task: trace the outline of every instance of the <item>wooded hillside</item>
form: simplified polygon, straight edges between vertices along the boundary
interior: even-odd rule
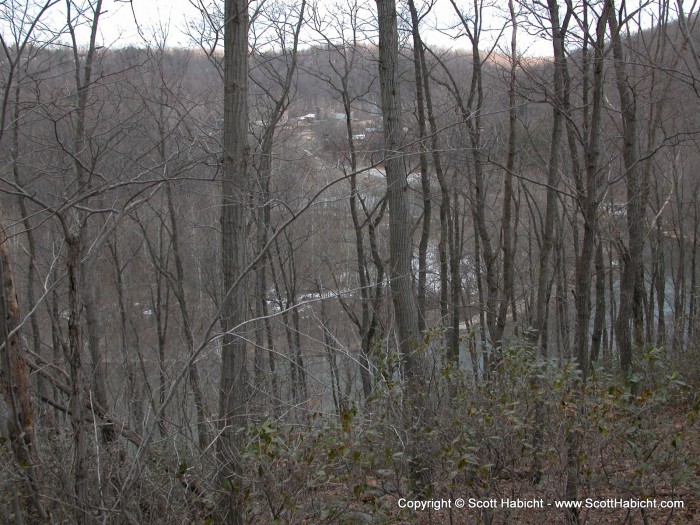
[[[700,311],[700,30],[695,4],[660,0],[633,6],[611,0],[572,2],[443,1],[311,2],[304,0],[197,2],[202,16],[188,24],[191,48],[170,48],[165,30],[143,33],[143,46],[117,47],[101,42],[102,1],[10,1],[2,3],[0,76],[0,523],[700,523]],[[428,46],[436,8],[450,7],[454,48]],[[656,507],[559,509],[555,503],[615,500],[658,501]],[[524,52],[534,33],[550,42],[551,57],[537,59]],[[511,508],[501,501],[544,501],[544,507]],[[451,502],[416,510],[405,502]]]

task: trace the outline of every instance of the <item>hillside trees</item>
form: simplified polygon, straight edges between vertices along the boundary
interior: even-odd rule
[[[282,3],[272,3],[264,6],[258,14],[253,30],[256,41],[263,40],[269,44],[279,46],[280,53],[253,53],[251,77],[256,105],[257,120],[253,130],[257,143],[254,154],[256,208],[254,212],[256,228],[256,253],[265,253],[271,234],[275,228],[272,216],[272,192],[275,157],[273,151],[278,136],[294,93],[300,41],[300,33],[305,21],[306,1],[302,0],[298,6]],[[267,348],[267,352],[272,400],[281,400],[277,375],[275,353],[267,302],[269,273],[280,298],[281,294],[274,269],[273,251],[264,254],[256,267],[255,313],[256,317],[255,340],[256,345],[255,370],[256,383],[261,386],[265,376],[263,369],[263,349]],[[284,292],[286,299],[281,305],[291,360],[292,403],[298,402],[297,390],[303,391],[305,400],[307,390],[300,338],[299,313],[296,305],[296,288],[291,285],[297,278],[293,261],[295,248],[290,243],[289,260],[291,264],[288,275],[281,260],[277,260],[285,287]],[[287,314],[290,308],[294,326],[287,323]]]
[[[313,28],[325,46],[325,51],[316,53],[323,62],[314,65],[306,72],[321,81],[331,97],[338,98],[344,114],[344,125],[343,144],[337,144],[337,149],[349,187],[348,201],[354,236],[354,245],[358,290],[360,297],[360,314],[356,313],[351,301],[339,295],[341,305],[356,327],[360,340],[359,360],[363,395],[367,400],[373,391],[373,346],[380,337],[380,307],[385,294],[385,267],[378,249],[377,232],[385,214],[386,198],[376,199],[377,195],[367,195],[367,178],[359,171],[367,161],[365,148],[358,151],[360,144],[354,139],[365,129],[357,129],[356,120],[353,116],[360,103],[371,97],[374,78],[368,73],[369,83],[356,72],[367,67],[367,50],[363,48],[363,8],[358,2],[351,2],[347,9],[322,15],[315,10],[312,22]],[[332,27],[342,28],[338,39],[328,36]]]
[[[489,7],[482,2],[475,1],[464,7],[451,2],[461,29],[471,49],[469,85],[468,90],[461,87],[451,71],[440,61],[447,80],[442,82],[454,99],[470,146],[466,151],[466,173],[460,173],[469,185],[468,199],[474,234],[474,252],[477,268],[477,278],[483,334],[488,333],[489,346],[497,353],[502,346],[507,314],[510,307],[513,320],[518,319],[514,298],[514,250],[516,243],[517,220],[513,219],[513,208],[517,208],[513,183],[517,157],[517,95],[516,91],[518,68],[517,35],[518,28],[517,15],[513,6],[509,7],[510,17],[509,22],[512,26],[506,96],[508,101],[505,110],[509,116],[506,125],[505,148],[490,150],[484,124],[488,118],[494,104],[484,92],[484,76],[490,74],[489,60],[496,51],[499,41],[485,53],[482,47],[483,20]],[[502,210],[498,232],[490,231],[486,224],[493,220],[489,208],[491,186],[488,182],[491,169],[501,169],[503,173]],[[486,358],[485,367],[497,362],[497,355],[493,353]],[[457,265],[452,261],[452,286],[455,287]],[[446,201],[442,206],[445,214],[450,215],[449,207]],[[451,230],[459,231],[454,222]],[[452,331],[458,330],[453,321]],[[498,246],[494,246],[494,239],[498,239]],[[452,293],[453,303],[457,294]]]
[[[599,490],[591,465],[611,459],[595,447],[606,441],[580,422],[596,421],[598,408],[633,414],[674,369],[689,379],[698,331],[697,205],[696,16],[679,4],[656,2],[652,28],[642,12],[614,2],[508,4],[506,18],[490,19],[491,4],[478,1],[438,4],[408,1],[402,23],[393,1],[368,6],[352,1],[331,9],[303,1],[231,2],[208,15],[198,50],[171,50],[163,33],[149,49],[101,47],[100,30],[108,15],[100,2],[36,3],[30,19],[4,11],[16,33],[3,31],[0,203],[3,211],[3,399],[11,445],[0,450],[14,458],[2,487],[20,479],[1,513],[21,504],[26,521],[52,513],[75,522],[219,519],[226,522],[335,519],[377,484],[426,495],[458,486],[480,497],[529,468],[542,489],[553,475],[569,478],[552,492],[571,499]],[[450,50],[431,44],[431,13],[446,5],[460,35]],[[529,31],[545,34],[553,55],[545,59],[523,55]],[[325,491],[331,485],[341,503],[329,510]]]
[[[95,291],[96,275],[95,271],[96,255],[114,229],[132,207],[136,207],[142,202],[138,197],[122,201],[121,188],[130,183],[138,186],[140,182],[121,180],[119,171],[102,163],[102,154],[123,131],[119,120],[110,124],[92,119],[98,111],[116,115],[114,107],[94,94],[101,74],[101,64],[96,41],[102,2],[87,7],[68,2],[65,10],[67,35],[72,55],[64,55],[65,62],[48,66],[56,68],[52,73],[63,70],[70,64],[73,69],[73,83],[66,98],[52,98],[55,93],[51,89],[40,110],[56,134],[55,149],[49,151],[49,157],[57,164],[53,188],[42,187],[42,194],[36,196],[37,178],[28,179],[22,186],[15,186],[15,190],[32,201],[39,214],[58,225],[58,239],[67,287],[67,331],[63,342],[70,386],[69,409],[73,434],[73,476],[74,520],[79,523],[90,522],[89,507],[95,502],[88,471],[90,441],[87,424],[89,410],[101,413],[110,411],[106,388],[106,371],[98,325]],[[88,24],[90,32],[89,44],[85,54],[81,54],[76,34],[78,26]],[[114,442],[116,434],[110,424],[101,425],[101,438],[106,446]],[[84,365],[85,350],[89,351],[91,362],[90,372]],[[50,174],[52,167],[42,167]]]
[[[641,173],[638,168],[639,158],[639,142],[638,111],[632,88],[629,82],[620,28],[617,21],[620,16],[616,11],[612,2],[608,9],[608,24],[610,31],[615,73],[623,127],[623,154],[627,195],[627,205],[628,245],[620,244],[620,256],[623,266],[618,315],[616,322],[616,333],[622,371],[627,375],[631,372],[632,360],[632,322],[635,318],[635,342],[640,345],[642,338],[642,326],[638,319],[633,316],[633,305],[635,298],[641,295],[640,291],[642,276],[641,257],[644,243],[642,230],[645,204],[643,202]],[[637,300],[636,310],[641,312],[641,302]]]
[[[429,190],[431,182],[427,156],[431,152],[433,168],[440,188],[439,219],[440,230],[438,248],[440,289],[439,294],[441,323],[445,328],[445,338],[448,358],[453,364],[458,362],[459,352],[459,336],[461,280],[459,274],[457,244],[455,236],[456,226],[452,219],[450,188],[444,168],[440,150],[436,114],[433,102],[430,68],[426,56],[426,47],[421,36],[421,20],[425,15],[420,16],[414,1],[409,3],[413,46],[413,64],[416,87],[417,116],[421,141],[420,148],[421,183],[423,194],[424,210],[428,210],[431,197]],[[423,265],[422,273],[419,277],[419,291],[423,300],[421,317],[425,324],[425,281],[427,270],[424,259],[427,254],[421,253],[419,263]],[[427,248],[425,239],[430,233],[429,218],[430,214],[424,211],[421,241],[421,252]],[[428,143],[428,128],[431,137]]]
[[[470,82],[465,101],[459,87],[452,78],[452,93],[460,110],[470,147],[467,151],[467,171],[469,176],[471,213],[475,234],[478,239],[475,249],[479,254],[484,265],[485,280],[484,301],[481,307],[485,313],[485,321],[492,347],[496,349],[502,346],[496,320],[499,289],[497,270],[498,250],[494,249],[491,232],[489,232],[486,223],[486,189],[484,177],[486,166],[486,152],[482,143],[483,123],[485,116],[485,97],[483,83],[483,64],[481,35],[483,28],[482,19],[484,8],[483,2],[476,0],[467,7],[468,12],[463,12],[454,1],[453,6],[471,46],[471,69]]]
[[[20,342],[20,300],[12,274],[12,266],[5,227],[5,216],[0,212],[0,320],[0,339],[2,358],[0,362],[0,436],[10,444],[16,464],[22,471],[21,478],[26,485],[27,509],[17,504],[22,495],[19,490],[12,494],[18,519],[22,520],[26,511],[29,516],[34,514],[44,521],[48,515],[42,502],[41,488],[36,468],[38,457],[31,388],[29,378],[28,358]],[[35,32],[53,3],[48,2],[25,9],[16,1],[6,7],[4,21],[9,27],[8,37],[0,35],[4,56],[3,65],[7,62],[7,68],[3,68],[2,95],[0,110],[0,145],[7,131],[12,131],[11,162],[15,183],[20,184],[19,163],[20,98],[22,94],[29,62],[42,45],[34,46]],[[26,288],[26,305],[34,305],[34,290],[36,274],[36,247],[25,200],[20,194],[17,199],[29,247],[28,278]],[[31,322],[34,357],[41,361],[40,334],[36,316],[31,316]]]
[[[38,391],[43,402],[70,416],[73,431],[71,437],[74,462],[71,473],[74,478],[73,490],[61,496],[74,502],[75,522],[90,522],[96,498],[105,498],[104,486],[92,483],[93,466],[88,464],[93,450],[119,448],[116,434],[124,434],[128,427],[115,428],[108,383],[119,372],[109,368],[104,351],[106,341],[100,327],[104,303],[101,254],[120,225],[158,190],[160,181],[152,179],[147,153],[154,145],[147,143],[125,155],[128,142],[123,140],[139,123],[137,103],[127,110],[121,105],[126,95],[110,77],[120,65],[113,55],[106,59],[97,42],[101,3],[87,6],[69,3],[65,5],[66,34],[54,33],[54,39],[67,38],[69,53],[43,49],[34,54],[31,66],[26,72],[26,88],[15,101],[15,165],[12,179],[3,178],[7,190],[20,198],[19,209],[25,221],[33,217],[42,228],[29,227],[29,274],[26,282],[33,286],[33,273],[42,272],[43,292],[31,309],[34,324],[45,334],[50,331],[50,355],[34,352],[32,367],[43,376],[39,384],[51,384],[53,395],[45,388]],[[89,27],[90,45],[83,51],[76,34],[83,25]],[[39,316],[44,307],[40,302],[50,300],[49,319]],[[95,442],[88,425],[92,421],[101,441]],[[120,310],[125,313],[123,290],[119,284]],[[45,341],[48,337],[35,329],[35,337]],[[68,81],[57,86],[56,76]],[[125,80],[130,76],[127,70],[121,70]]]

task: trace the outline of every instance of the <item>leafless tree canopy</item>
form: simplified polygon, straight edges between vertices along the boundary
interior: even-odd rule
[[[133,523],[695,523],[698,515],[700,296],[700,26],[696,2],[657,0],[632,4],[620,1],[342,0],[192,1],[199,15],[183,24],[190,47],[170,47],[170,28],[140,26],[141,44],[121,47],[101,40],[108,10],[101,0],[6,0],[0,11],[0,523]],[[683,508],[559,509],[553,502],[587,500],[682,500]],[[454,507],[455,500],[543,499],[544,508]],[[452,501],[451,505],[417,512],[400,502]],[[546,56],[532,56],[533,38],[548,44]]]

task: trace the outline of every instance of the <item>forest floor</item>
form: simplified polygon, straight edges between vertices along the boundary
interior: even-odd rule
[[[593,461],[582,459],[581,472],[596,464],[599,470],[588,470],[586,480],[582,475],[578,493],[584,507],[579,510],[579,523],[594,525],[618,524],[623,525],[681,525],[700,524],[700,418],[694,417],[697,413],[692,407],[676,406],[657,409],[646,415],[654,422],[647,461],[640,466],[626,453],[635,446],[622,435],[618,436],[619,441],[601,449],[600,456]],[[441,510],[426,508],[422,510],[408,508],[411,497],[402,495],[391,485],[384,484],[374,476],[366,476],[361,494],[352,495],[345,484],[325,485],[312,496],[316,502],[325,501],[334,511],[324,512],[321,521],[310,520],[303,523],[333,523],[349,525],[380,524],[455,525],[492,524],[556,525],[567,523],[566,511],[556,505],[565,492],[566,476],[557,474],[554,470],[545,473],[537,486],[531,482],[528,466],[524,457],[522,464],[501,471],[499,477],[489,480],[488,496],[474,497],[475,488],[465,488],[462,495],[458,484],[435,480],[433,501],[444,500]],[[537,508],[508,508],[505,499],[514,502],[529,502]],[[646,508],[622,508],[618,506],[644,500]],[[478,503],[491,502],[494,508],[487,510],[471,508]],[[669,502],[676,502],[679,508],[661,508]],[[587,499],[598,508],[585,508]],[[460,497],[463,508],[458,508]]]

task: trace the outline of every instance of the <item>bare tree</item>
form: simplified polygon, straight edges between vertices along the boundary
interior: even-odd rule
[[[221,500],[222,522],[239,525],[243,523],[242,499],[244,494],[243,481],[240,470],[240,456],[247,416],[246,323],[248,314],[246,286],[242,278],[247,264],[247,208],[249,185],[248,107],[248,3],[244,0],[227,0],[225,4],[224,21],[224,106],[223,169],[221,222],[222,230],[222,295],[221,324],[223,329],[219,419],[220,436],[217,442],[217,453],[220,464],[219,480],[225,492]]]
[[[644,241],[643,236],[643,220],[642,183],[639,170],[639,134],[637,108],[634,93],[629,82],[622,41],[621,29],[617,19],[623,15],[615,9],[615,4],[611,0],[606,5],[615,70],[617,90],[620,100],[623,125],[623,154],[627,192],[628,246],[618,242],[623,267],[618,316],[616,322],[616,333],[621,366],[624,374],[630,375],[632,363],[632,329],[634,296],[639,285],[643,268],[641,264]],[[637,326],[636,341],[641,342],[641,327]]]
[[[429,474],[417,443],[416,429],[421,428],[421,414],[423,409],[417,401],[420,378],[420,367],[416,353],[421,343],[417,310],[411,276],[412,244],[407,195],[408,181],[401,150],[403,127],[401,123],[401,107],[398,59],[398,37],[396,3],[392,0],[378,0],[379,42],[379,73],[384,135],[384,165],[387,177],[387,190],[389,210],[389,235],[390,251],[389,274],[397,338],[409,396],[414,396],[415,408],[405,411],[403,424],[409,431],[410,473],[414,491],[422,496],[428,494],[430,489]]]
[[[325,48],[316,52],[320,59],[307,73],[321,81],[331,97],[338,97],[343,110],[345,127],[342,144],[337,145],[343,171],[348,178],[349,190],[348,201],[354,236],[354,244],[360,299],[360,314],[356,313],[351,304],[341,296],[339,300],[343,309],[357,328],[360,339],[360,373],[364,398],[369,399],[373,388],[373,347],[380,334],[379,325],[380,307],[385,295],[384,285],[385,269],[377,248],[377,228],[383,219],[387,201],[383,197],[376,203],[376,194],[369,198],[367,186],[360,175],[363,163],[367,161],[362,151],[358,151],[357,135],[365,135],[356,129],[356,121],[353,117],[355,110],[369,95],[375,82],[373,76],[368,83],[357,74],[366,67],[368,49],[363,48],[363,6],[354,0],[344,6],[340,6],[323,16],[317,8],[312,16],[313,29],[319,36]],[[331,32],[334,27],[342,28],[336,39]]]
[[[273,3],[260,7],[253,32],[261,33],[255,37],[279,47],[280,52],[264,53],[254,53],[251,77],[257,101],[255,108],[260,124],[253,127],[257,142],[253,157],[253,166],[256,172],[255,186],[256,206],[255,216],[256,240],[256,254],[264,251],[272,231],[272,186],[275,140],[294,96],[294,84],[297,73],[300,34],[305,21],[306,1],[302,0],[298,7],[291,4]],[[255,281],[255,313],[256,317],[255,338],[255,373],[256,385],[260,386],[263,381],[262,352],[267,346],[267,351],[272,397],[275,403],[280,399],[273,340],[267,303],[268,287],[268,274],[273,270],[267,266],[270,258],[263,256],[256,268]],[[298,349],[293,358],[296,362],[301,360],[301,345],[296,345]],[[292,367],[293,375],[298,371],[304,377],[304,368]],[[291,315],[298,319],[298,313],[295,308]]]

